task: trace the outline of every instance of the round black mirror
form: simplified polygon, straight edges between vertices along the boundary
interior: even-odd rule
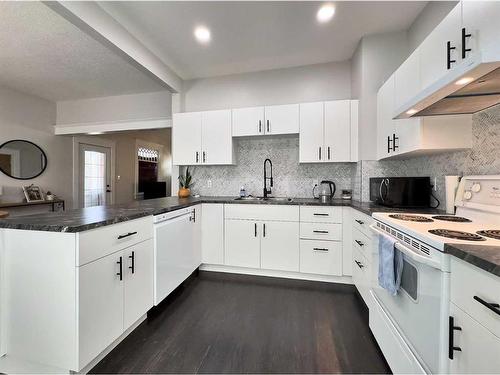
[[[23,140],[12,140],[2,144],[0,147],[0,170],[5,174],[12,178],[24,180],[32,179],[43,173],[47,165],[47,158],[45,152],[37,145],[29,141]]]

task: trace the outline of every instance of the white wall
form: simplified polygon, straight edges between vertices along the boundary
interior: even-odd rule
[[[53,125],[56,119],[56,104],[52,102],[33,96],[28,95],[0,86],[0,144],[13,139],[24,139],[34,142],[44,150],[47,156],[47,168],[41,176],[31,180],[18,180],[11,178],[0,172],[0,184],[3,188],[3,193],[0,197],[0,201],[21,201],[24,197],[21,186],[33,184],[38,185],[45,191],[49,190],[67,201],[67,208],[72,206],[72,140],[68,137],[54,137],[53,132]]]
[[[281,104],[351,98],[350,67],[350,61],[345,61],[273,70],[184,81],[183,90],[181,96],[181,105],[183,112],[244,107],[271,104]]]
[[[171,118],[171,93],[167,91],[156,92],[95,98],[65,101],[61,101],[57,103],[57,124],[67,124],[90,123],[108,122],[151,119],[160,118]]]

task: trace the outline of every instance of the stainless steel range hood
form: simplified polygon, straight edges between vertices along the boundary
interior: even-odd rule
[[[480,111],[500,103],[500,59],[499,52],[493,54],[477,53],[469,57],[456,67],[444,77],[424,90],[396,111],[394,118],[401,119],[413,117],[445,115],[470,114]]]

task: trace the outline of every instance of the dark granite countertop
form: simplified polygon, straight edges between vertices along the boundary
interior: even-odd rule
[[[196,197],[183,198],[171,197],[140,201],[136,201],[126,204],[70,210],[62,212],[53,212],[7,218],[0,221],[0,228],[32,230],[58,232],[67,232],[71,233],[84,231],[121,222],[135,219],[146,216],[160,214],[202,203],[249,204],[297,205],[340,206],[350,206],[368,215],[374,212],[403,211],[436,213],[441,211],[429,209],[414,210],[410,209],[400,210],[369,203],[338,199],[323,203],[317,199],[309,198],[295,198],[291,201],[259,200],[240,201],[233,197]]]
[[[454,243],[452,244],[445,244],[444,252],[452,255],[493,274],[500,277],[500,248],[495,246],[474,245],[466,244],[458,244]]]

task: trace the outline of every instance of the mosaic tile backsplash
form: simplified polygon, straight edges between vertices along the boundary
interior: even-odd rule
[[[433,182],[436,177],[437,189],[435,194],[440,201],[444,203],[444,175],[482,174],[500,174],[500,105],[473,115],[473,147],[469,150],[426,156],[411,157],[403,160],[375,161],[364,161],[357,163],[315,164],[299,164],[298,137],[283,137],[249,138],[236,140],[236,166],[198,166],[193,169],[193,176],[196,183],[193,189],[194,193],[210,196],[223,195],[237,195],[241,186],[245,186],[248,193],[255,195],[262,195],[263,183],[263,161],[269,157],[273,163],[274,181],[273,196],[311,197],[313,184],[324,179],[333,180],[337,186],[336,198],[340,196],[340,189],[353,189],[353,199],[369,201],[369,178],[385,176],[430,176]]]

